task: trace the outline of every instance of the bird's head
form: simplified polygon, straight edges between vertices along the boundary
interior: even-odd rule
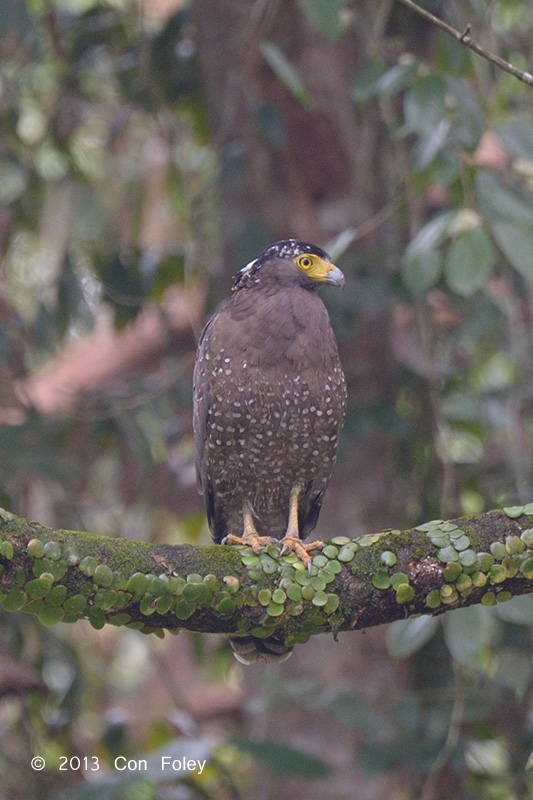
[[[289,284],[297,282],[306,288],[316,288],[321,284],[328,284],[343,288],[345,281],[344,274],[333,264],[329,256],[324,250],[313,244],[293,239],[279,241],[266,248],[252,261],[240,270],[235,277],[234,289],[249,288],[261,282],[262,277],[273,276],[280,282]]]

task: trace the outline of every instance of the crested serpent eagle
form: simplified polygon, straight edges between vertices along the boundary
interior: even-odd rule
[[[257,554],[268,543],[275,542],[283,552],[293,551],[310,569],[311,551],[321,549],[322,542],[302,542],[315,527],[336,456],[339,432],[344,420],[346,397],[345,380],[328,314],[316,290],[325,283],[342,288],[345,278],[322,249],[312,244],[291,239],[270,245],[236,275],[231,300],[210,319],[201,336],[194,372],[194,429],[198,488],[203,497],[214,542],[249,544]],[[236,657],[243,662],[283,660],[292,649],[272,639],[262,640],[247,636],[229,638]]]

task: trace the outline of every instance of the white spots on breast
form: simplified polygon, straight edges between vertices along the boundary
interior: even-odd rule
[[[232,513],[233,504],[246,493],[257,513],[261,531],[281,533],[285,523],[280,517],[280,509],[288,507],[287,484],[297,481],[306,486],[314,480],[315,490],[325,488],[336,452],[338,422],[336,418],[344,389],[341,373],[332,366],[329,375],[317,387],[314,367],[307,373],[294,374],[288,367],[284,370],[283,354],[280,352],[281,374],[276,375],[277,385],[270,383],[268,373],[263,373],[228,346],[228,351],[210,352],[203,369],[207,392],[211,400],[205,425],[206,459],[218,502]]]

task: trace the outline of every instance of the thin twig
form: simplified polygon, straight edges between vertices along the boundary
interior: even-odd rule
[[[56,11],[51,0],[46,0],[45,5],[46,13],[45,18],[45,25],[49,35],[51,45],[55,55],[62,60],[66,60],[67,56],[61,39]]]
[[[251,24],[247,36],[245,55],[239,67],[229,80],[224,105],[224,110],[216,139],[217,144],[221,145],[226,143],[226,139],[230,135],[242,89],[252,71],[257,60],[260,56],[259,44],[264,38],[270,29],[279,9],[280,0],[255,0],[249,14]]]
[[[465,681],[462,669],[456,667],[454,671],[454,698],[448,730],[445,742],[422,788],[419,800],[432,800],[436,795],[436,790],[443,773],[459,741],[464,716],[465,700]]]
[[[488,51],[471,39],[470,34],[471,28],[471,24],[467,24],[463,32],[457,30],[428,11],[422,8],[411,0],[399,0],[399,2],[411,9],[414,12],[428,20],[446,32],[453,37],[459,42],[501,69],[507,72],[528,85],[533,87],[533,74],[520,70],[499,56]]]
[[[333,259],[339,258],[346,250],[356,242],[375,232],[378,229],[396,212],[401,205],[402,201],[401,197],[397,196],[390,201],[371,217],[367,219],[356,227],[351,227],[345,230],[331,241],[326,247],[327,251]]]

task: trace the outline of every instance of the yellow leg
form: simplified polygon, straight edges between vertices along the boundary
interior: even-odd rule
[[[298,517],[298,506],[299,488],[295,487],[290,491],[289,506],[289,517],[288,524],[285,536],[281,541],[281,556],[288,552],[294,552],[297,557],[306,565],[309,571],[311,571],[312,563],[310,552],[322,549],[324,543],[320,541],[315,541],[305,544],[301,541],[299,534]]]
[[[255,527],[251,511],[246,501],[243,506],[243,526],[244,528],[242,537],[232,534],[228,534],[221,543],[226,544],[241,544],[251,546],[255,554],[259,554],[264,546],[271,543],[278,544],[277,540],[271,537],[259,535]]]

